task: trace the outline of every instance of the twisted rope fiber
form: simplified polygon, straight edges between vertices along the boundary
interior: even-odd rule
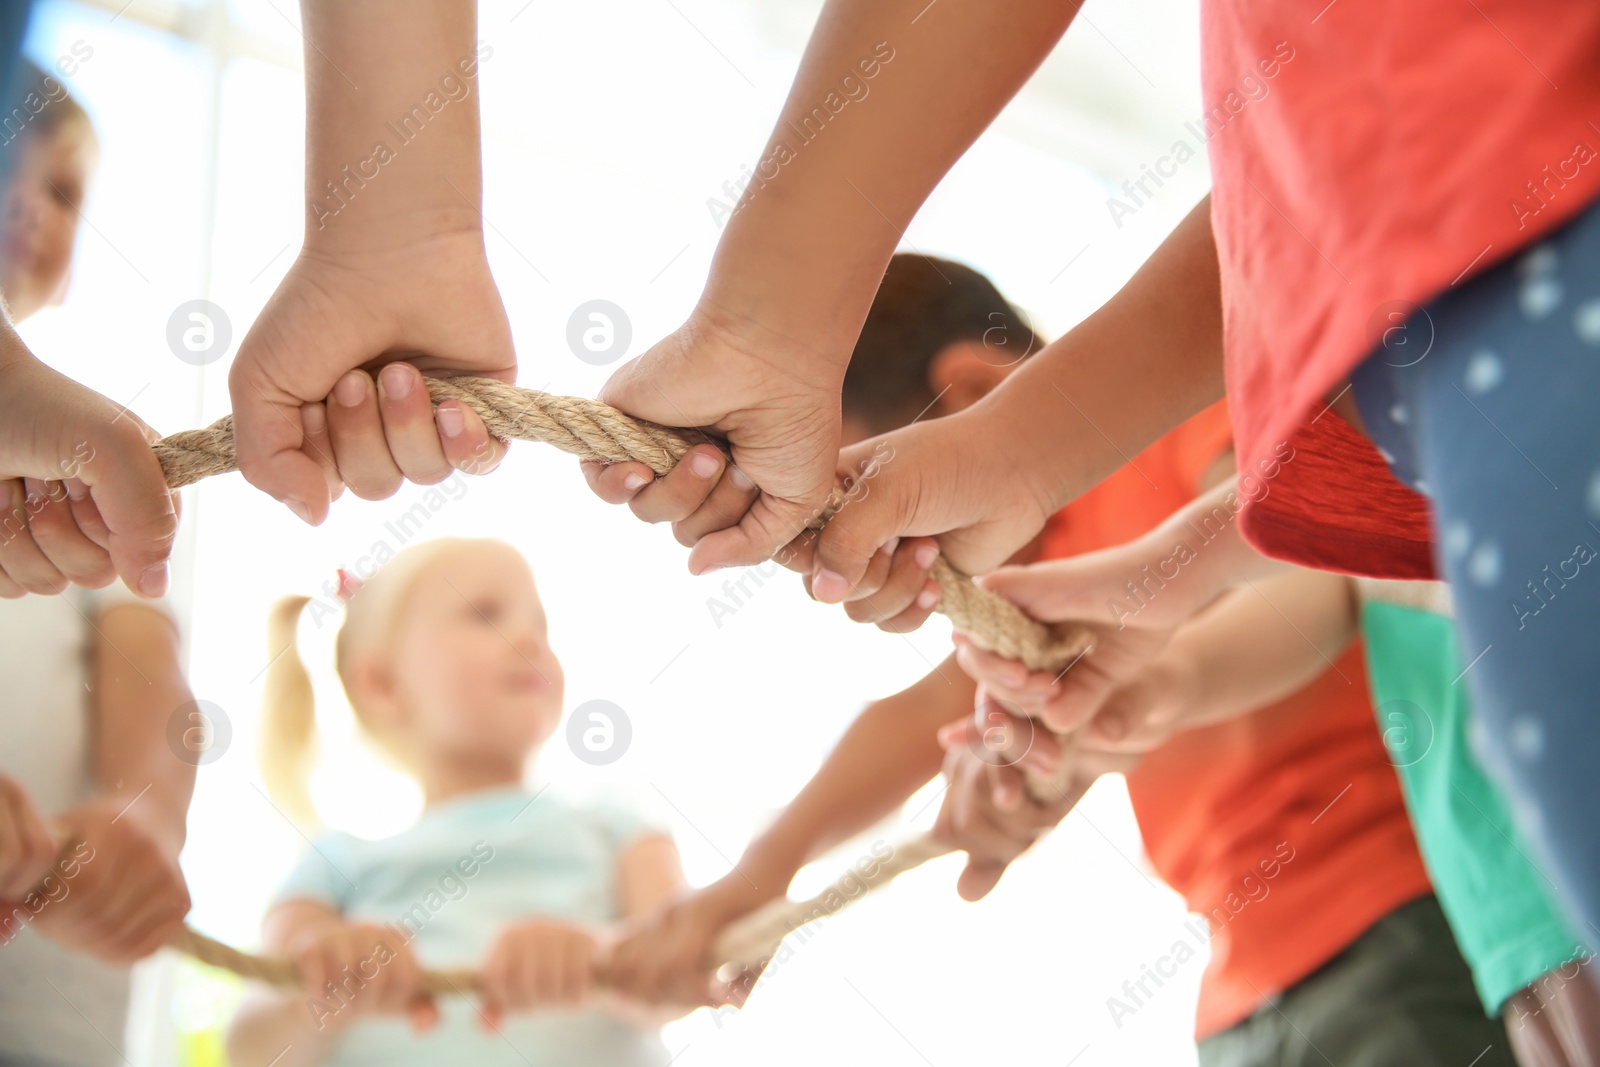
[[[693,444],[678,430],[637,419],[594,399],[557,396],[482,377],[425,378],[433,403],[455,400],[473,409],[496,437],[543,442],[582,459],[613,463],[640,460],[660,476],[669,473]],[[850,871],[811,900],[793,901],[781,897],[729,926],[713,947],[717,962],[750,966],[770,958],[783,938],[799,927],[826,917],[905,872],[953,850],[926,833],[895,846],[890,856],[864,871]],[[1086,649],[1089,637],[1082,629],[1046,626],[1030,618],[1010,602],[983,589],[940,556],[931,572],[943,592],[937,609],[980,646],[1023,663],[1031,670],[1061,671]],[[153,446],[169,486],[176,489],[237,468],[231,414],[206,428],[169,435]],[[208,964],[277,986],[300,985],[294,961],[244,953],[185,926],[172,946]],[[424,971],[424,987],[431,993],[472,993],[481,987],[475,971]],[[1028,776],[1029,793],[1045,802],[1064,793],[1070,760],[1064,758],[1054,781]],[[839,486],[807,525],[819,530],[849,499]]]

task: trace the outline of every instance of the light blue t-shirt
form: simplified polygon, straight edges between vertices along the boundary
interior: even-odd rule
[[[338,832],[319,837],[276,894],[275,900],[308,899],[329,904],[350,920],[389,924],[404,936],[421,966],[432,969],[471,968],[480,964],[495,936],[510,923],[538,916],[589,924],[607,924],[621,917],[614,881],[619,853],[641,837],[662,832],[624,809],[610,805],[574,806],[548,793],[516,787],[483,791],[430,807],[413,827],[388,839],[369,841]],[[506,1017],[501,1034],[485,1032],[477,1022],[475,997],[440,997],[441,1023],[426,1035],[414,1035],[404,1019],[363,1017],[342,1030],[325,1062],[330,1067],[393,1067],[463,1062],[478,1067],[591,1067],[660,1067],[670,1060],[658,1036],[596,1011],[523,1013]],[[342,1008],[337,994],[323,999],[317,1015]]]

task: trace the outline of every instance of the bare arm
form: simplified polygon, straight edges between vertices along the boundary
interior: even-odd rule
[[[1007,103],[1064,33],[1079,6],[1069,0],[1015,0],[1005,3],[910,0],[830,0],[822,12],[785,105],[715,256],[706,288],[686,324],[611,377],[600,398],[636,416],[669,424],[715,428],[729,440],[732,459],[743,476],[712,496],[717,477],[695,476],[686,463],[656,484],[643,464],[622,464],[589,478],[603,499],[630,502],[641,518],[679,522],[679,540],[697,542],[689,563],[697,574],[710,564],[759,563],[795,536],[832,486],[838,454],[840,388],[850,355],[887,263],[906,226],[939,180]]]
[[[832,517],[812,546],[809,535],[795,540],[786,566],[838,576],[817,599],[832,600],[871,598],[898,631],[918,624],[931,610],[913,604],[922,583],[898,576],[902,561],[885,577],[868,577],[868,564],[877,549],[897,536],[936,535],[949,562],[968,573],[982,574],[998,566],[1039,531],[1049,515],[1094,486],[1167,431],[1224,394],[1219,273],[1208,198],[1197,205],[1122,290],[1092,316],[1027,361],[983,400],[950,417],[920,422],[851,447],[840,454],[840,469],[859,470],[873,455],[888,452],[869,494]],[[885,587],[900,595],[880,596]]]
[[[945,756],[936,736],[940,727],[971,713],[976,685],[956,666],[953,655],[909,688],[869,705],[852,723],[822,765],[768,829],[758,836],[746,849],[737,867],[772,896],[782,894],[799,868],[893,813],[918,789],[939,773]]]
[[[130,962],[154,952],[177,933],[191,903],[177,860],[186,836],[186,817],[195,777],[195,762],[180,757],[168,744],[168,721],[191,702],[191,693],[179,667],[179,635],[168,616],[141,603],[111,605],[94,617],[89,704],[93,731],[92,760],[98,791],[89,801],[60,814],[57,821],[91,854],[72,879],[70,893],[39,917],[40,930],[61,943],[115,962]]]
[[[937,738],[938,727],[971,713],[974,692],[973,684],[949,661],[904,691],[870,705],[850,727],[819,770],[767,830],[749,845],[731,873],[637,923],[614,953],[614,977],[619,988],[640,999],[676,1004],[718,1002],[747,993],[759,970],[709,989],[706,971],[713,942],[730,922],[785,893],[795,873],[806,863],[889,814],[940,770],[944,755]]]
[[[319,523],[344,483],[360,498],[390,496],[404,479],[431,484],[457,468],[482,473],[493,468],[504,451],[465,406],[443,405],[449,422],[440,424],[422,386],[422,371],[514,379],[516,362],[505,310],[485,257],[482,228],[478,66],[493,53],[476,45],[476,4],[471,0],[303,0],[307,107],[305,239],[299,256],[241,343],[229,375],[240,469],[249,482],[287,504],[307,523]]]
[[[616,878],[624,921],[650,915],[669,904],[683,893],[685,881],[678,851],[670,836],[653,835],[641,839],[629,846],[618,859]],[[653,1029],[689,1013],[699,1005],[646,1004],[630,998],[611,995],[602,997],[601,1003],[610,1014],[643,1029]]]
[[[1061,0],[1020,0],[1004,4],[962,3],[927,4],[927,0],[829,0],[818,19],[791,90],[753,178],[719,245],[703,302],[720,311],[760,316],[763,327],[807,337],[825,363],[841,374],[886,265],[912,217],[939,181],[1023,85],[1064,34],[1079,5]],[[821,122],[848,92],[847,77],[866,93]]]
[[[180,636],[170,617],[162,611],[133,602],[107,606],[97,618],[93,673],[94,756],[96,778],[108,799],[121,800],[160,841],[175,860],[185,840],[187,814],[194,787],[198,755],[178,754],[169,746],[168,725],[173,716],[194,705],[192,692],[179,666]],[[210,736],[211,724],[195,724]]]
[[[225,1042],[229,1061],[239,1067],[312,1067],[322,1060],[336,1031],[330,1027],[330,1018],[320,1018],[305,995],[252,986],[230,1024]],[[263,950],[280,955],[288,953],[289,947],[321,932],[330,932],[343,924],[341,915],[333,909],[314,901],[290,900],[271,909],[263,922]]]
[[[1356,632],[1357,616],[1354,589],[1350,578],[1334,573],[1298,568],[1234,589],[1176,633],[1169,652],[1197,664],[1195,687],[1183,726],[1193,727],[1235,717],[1287,698],[1330,669]]]

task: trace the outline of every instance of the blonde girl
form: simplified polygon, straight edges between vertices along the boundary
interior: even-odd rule
[[[440,539],[404,549],[365,584],[344,579],[345,617],[336,639],[336,670],[365,737],[418,780],[426,809],[413,827],[374,842],[335,832],[320,836],[275,896],[262,926],[265,949],[297,959],[307,990],[291,995],[255,991],[242,1006],[230,1029],[228,1050],[235,1067],[381,1064],[574,1065],[659,1066],[668,1060],[656,1030],[673,1013],[649,1015],[597,993],[593,976],[603,967],[612,924],[656,908],[682,891],[680,862],[672,839],[619,808],[572,805],[523,783],[526,766],[558,727],[563,697],[563,670],[548,641],[547,622],[529,565],[512,547],[496,540]],[[289,597],[277,604],[268,623],[271,648],[261,753],[264,777],[275,801],[299,820],[315,820],[306,784],[317,739],[311,682],[296,648],[295,633],[308,597]],[[422,968],[477,968],[485,979],[483,996],[430,999],[418,984]]]

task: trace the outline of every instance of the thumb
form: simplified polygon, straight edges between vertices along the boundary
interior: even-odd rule
[[[853,482],[840,507],[817,536],[814,556],[812,594],[820,602],[842,602],[865,576],[875,553],[902,534],[916,532],[909,528],[912,509],[905,497],[907,482],[885,474],[873,481],[860,480]]]
[[[777,497],[763,491],[736,525],[711,533],[698,540],[690,553],[688,564],[691,573],[700,574],[723,567],[754,566],[776,557],[785,567],[796,569],[796,559],[806,554],[806,545],[815,543],[809,525],[821,512],[820,508]]]
[[[299,518],[311,525],[320,524],[327,515],[331,492],[321,464],[304,451],[308,439],[301,412],[303,401],[266,380],[259,369],[262,357],[260,345],[251,345],[248,335],[229,376],[238,466],[247,481],[289,507]]]
[[[975,902],[984,898],[995,888],[1006,870],[1006,864],[986,861],[970,860],[958,879],[957,887],[958,895],[967,902]]]
[[[981,587],[1011,601],[1033,618],[1046,622],[1094,619],[1096,611],[1103,611],[1108,583],[1113,581],[1110,565],[1101,558],[1102,552],[1083,556],[1035,564],[1006,566],[974,579]],[[1121,571],[1117,568],[1115,575],[1120,578]]]
[[[128,413],[122,422],[112,425],[113,436],[88,445],[88,455],[78,455],[76,475],[85,486],[105,528],[106,546],[119,576],[129,589],[154,598],[167,592],[170,576],[169,558],[178,526],[176,503],[150,446],[156,435],[134,422]]]

